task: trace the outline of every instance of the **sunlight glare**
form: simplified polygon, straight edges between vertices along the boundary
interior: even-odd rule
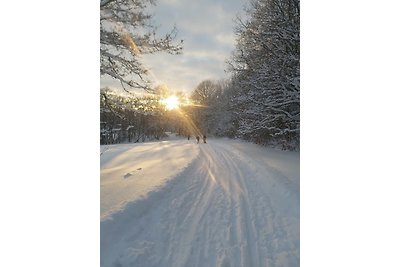
[[[167,110],[171,110],[176,109],[179,107],[179,99],[175,96],[169,96],[169,97],[162,100],[161,101],[165,106]]]

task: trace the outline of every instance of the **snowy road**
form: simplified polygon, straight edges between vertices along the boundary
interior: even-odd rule
[[[165,155],[177,152],[168,149],[174,145],[187,146],[181,149],[194,155],[183,169],[155,190],[150,189],[145,197],[137,198],[101,222],[101,266],[119,267],[126,266],[161,266],[165,267],[196,266],[244,267],[259,266],[299,266],[300,245],[299,212],[299,153],[274,151],[243,142],[215,139],[206,144],[197,144],[171,140],[163,150]],[[103,199],[111,199],[102,191],[102,206],[106,204]]]

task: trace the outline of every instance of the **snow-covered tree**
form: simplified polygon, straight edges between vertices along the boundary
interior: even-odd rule
[[[120,81],[125,90],[136,88],[147,90],[151,90],[150,84],[146,77],[148,71],[139,60],[141,54],[163,51],[173,54],[181,53],[181,45],[172,44],[176,34],[176,28],[162,38],[157,38],[155,32],[155,28],[151,23],[151,16],[145,13],[147,6],[156,4],[154,0],[100,0],[100,75],[107,75]]]
[[[267,143],[271,140],[278,140],[284,146],[298,146],[300,127],[300,68],[299,64],[300,54],[300,12],[298,0],[251,0],[251,6],[247,11],[250,19],[246,21],[239,20],[236,28],[237,40],[236,49],[229,63],[233,76],[234,87],[240,88],[240,91],[232,96],[235,104],[235,110],[239,118],[238,132],[242,137],[261,143]]]

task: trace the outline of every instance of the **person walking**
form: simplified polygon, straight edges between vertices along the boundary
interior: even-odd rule
[[[197,143],[198,144],[200,139],[201,138],[197,135],[196,137]]]
[[[203,142],[206,143],[206,135],[204,135],[203,138]]]

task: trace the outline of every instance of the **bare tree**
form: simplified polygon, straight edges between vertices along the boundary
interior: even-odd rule
[[[151,91],[150,84],[146,77],[148,71],[140,61],[140,54],[152,53],[160,51],[164,51],[173,54],[177,54],[181,52],[182,48],[181,44],[176,45],[172,44],[177,32],[175,27],[169,34],[167,34],[162,38],[157,38],[155,32],[155,28],[151,23],[151,16],[145,13],[146,6],[155,4],[155,0],[100,0],[100,73],[102,76],[106,75],[118,80],[126,91],[133,88],[139,88],[147,91]]]
[[[216,94],[220,94],[221,89],[221,85],[219,83],[211,81],[212,80],[206,80],[204,81],[203,81],[196,87],[191,96],[191,99],[198,103],[198,104],[205,105],[209,105],[216,96]]]
[[[215,127],[216,121],[217,120],[216,113],[218,102],[218,100],[222,94],[222,90],[223,86],[221,81],[204,80],[196,87],[191,96],[191,98],[194,102],[196,104],[192,112],[192,118],[195,123],[200,130],[201,131],[208,134],[212,133]]]

